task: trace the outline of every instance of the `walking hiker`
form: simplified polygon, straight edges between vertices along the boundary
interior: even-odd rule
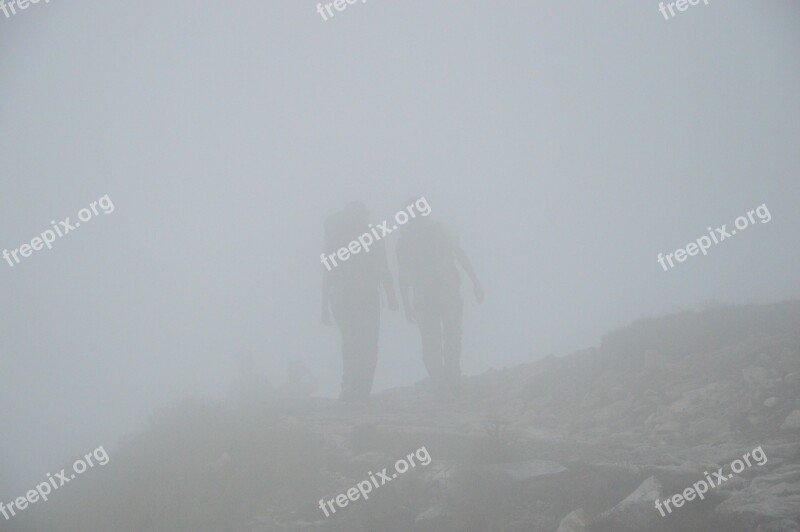
[[[397,247],[398,277],[403,307],[408,321],[417,324],[421,335],[423,358],[434,392],[441,395],[458,391],[461,377],[460,360],[462,341],[462,300],[460,292],[460,275],[456,264],[460,265],[471,281],[475,297],[479,304],[484,300],[483,290],[475,274],[471,262],[455,237],[448,232],[441,223],[426,217],[417,220],[403,228]]]

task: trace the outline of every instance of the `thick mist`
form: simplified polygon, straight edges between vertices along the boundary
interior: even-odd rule
[[[372,224],[391,218],[413,198],[426,197],[434,219],[457,237],[482,283],[486,301],[478,305],[463,274],[463,374],[474,375],[598,345],[603,334],[639,319],[724,304],[770,303],[800,297],[799,249],[800,91],[800,6],[791,2],[710,1],[665,21],[654,2],[450,3],[367,0],[323,21],[312,2],[52,2],[0,18],[0,239],[0,248],[13,250],[107,194],[115,207],[12,266],[0,261],[0,288],[4,295],[0,351],[0,401],[5,405],[0,443],[0,500],[11,500],[52,471],[101,445],[110,451],[155,413],[188,397],[223,399],[237,374],[236,352],[251,352],[256,369],[277,388],[287,381],[291,361],[302,361],[318,381],[320,397],[337,397],[342,365],[337,329],[320,323],[324,221],[353,200],[365,204]],[[384,306],[374,391],[411,386],[426,377],[417,328]],[[772,215],[665,272],[657,259],[762,206]],[[394,279],[399,231],[383,238]]]

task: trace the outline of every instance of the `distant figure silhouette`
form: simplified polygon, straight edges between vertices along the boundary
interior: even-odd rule
[[[291,360],[288,367],[288,379],[279,389],[279,394],[282,398],[297,399],[304,399],[310,397],[318,388],[318,382],[313,374],[300,359]]]
[[[229,387],[228,394],[228,399],[234,406],[241,407],[267,404],[273,400],[275,396],[275,392],[272,385],[264,375],[255,372],[255,366],[253,357],[251,353],[246,351],[241,351],[234,355],[238,366],[239,374]]]
[[[371,391],[377,362],[380,321],[380,285],[385,290],[391,311],[399,308],[383,242],[375,241],[366,252],[363,248],[330,269],[323,267],[322,302],[322,322],[331,325],[331,310],[342,339],[343,370],[340,399],[347,402],[362,402],[367,400]],[[369,213],[363,204],[355,202],[349,204],[341,211],[330,216],[325,223],[325,237],[324,250],[327,255],[337,253],[338,249],[345,248],[363,234],[369,232]]]
[[[471,262],[455,237],[450,234],[441,223],[426,217],[416,219],[403,228],[397,247],[398,277],[403,306],[408,321],[418,325],[422,342],[423,358],[434,392],[441,395],[458,392],[461,375],[460,362],[462,334],[462,300],[460,292],[460,276],[456,263],[460,265],[471,280],[477,303],[483,302],[483,290],[474,272]],[[409,292],[413,293],[413,301],[409,296]]]

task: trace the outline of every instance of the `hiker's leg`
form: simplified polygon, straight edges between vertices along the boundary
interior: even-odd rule
[[[444,302],[443,322],[443,342],[444,372],[448,383],[452,386],[457,387],[461,377],[460,359],[462,344],[462,328],[463,306],[460,294],[456,293],[448,297],[446,302]]]
[[[354,400],[358,394],[358,373],[359,367],[358,354],[352,332],[343,333],[342,342],[342,373],[340,399],[346,401],[350,401]]]
[[[371,394],[378,357],[380,322],[380,298],[376,289],[362,295],[359,306],[357,358],[358,362],[356,390],[356,398],[360,400],[367,400]]]
[[[420,301],[415,301],[415,316],[420,332],[422,344],[423,360],[434,388],[441,386],[441,382],[443,375],[442,329],[441,314],[432,302]]]
[[[349,401],[354,399],[357,393],[358,351],[357,332],[357,325],[352,306],[348,301],[340,299],[331,301],[331,309],[337,326],[341,335],[342,367],[342,374],[340,400]]]

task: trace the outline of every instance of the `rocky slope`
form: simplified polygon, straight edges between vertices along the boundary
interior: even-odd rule
[[[14,523],[12,530],[115,531],[374,531],[457,532],[701,531],[714,530],[772,532],[800,530],[800,301],[768,305],[718,308],[638,322],[604,337],[600,347],[465,379],[462,397],[442,403],[426,392],[426,384],[380,393],[367,408],[352,410],[329,399],[284,403],[257,410],[232,410],[218,405],[188,404],[162,415],[151,428],[116,451],[106,469]],[[364,500],[356,501],[327,518],[317,506],[319,499],[334,497],[424,445],[431,455],[430,465],[414,467]],[[721,468],[729,475],[731,463],[760,447],[765,455],[705,494],[662,516],[654,503],[682,492]]]

